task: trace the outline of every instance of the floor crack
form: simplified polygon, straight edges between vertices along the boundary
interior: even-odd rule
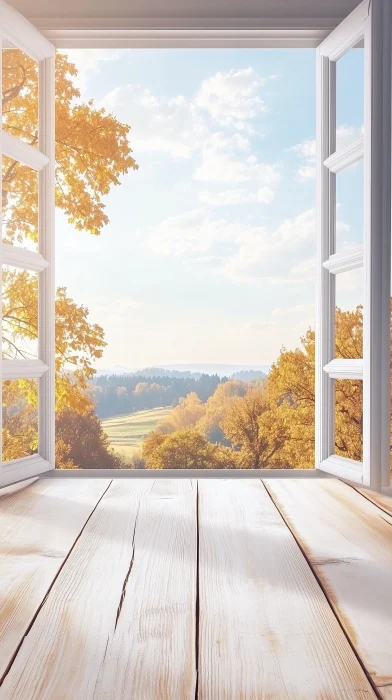
[[[121,612],[126,593],[126,590],[130,574],[133,567],[135,552],[135,538],[136,530],[139,514],[140,509],[141,501],[139,500],[138,506],[135,518],[132,540],[132,552],[129,566],[123,583],[121,596],[117,611],[115,625],[114,630],[116,630],[118,622]]]

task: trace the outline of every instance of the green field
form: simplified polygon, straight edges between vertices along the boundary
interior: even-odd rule
[[[172,408],[158,408],[150,410],[146,410],[112,417],[102,421],[103,428],[109,438],[110,443],[116,454],[122,457],[126,460],[136,454],[140,453],[143,440],[147,434],[156,428],[158,423],[167,417]]]

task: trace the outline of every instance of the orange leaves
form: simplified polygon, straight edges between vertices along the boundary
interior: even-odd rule
[[[146,438],[143,444],[143,455],[148,469],[201,469],[224,468],[231,465],[223,447],[210,444],[196,429],[182,429],[167,435],[154,431]]]
[[[92,101],[86,103],[80,102],[80,93],[72,82],[78,71],[65,54],[57,53],[56,59],[56,206],[64,211],[70,223],[78,230],[98,236],[108,221],[103,199],[128,171],[137,168],[128,139],[130,127],[118,121],[115,116],[95,107]],[[89,309],[76,303],[68,296],[65,288],[59,288],[56,300],[56,409],[63,412],[69,409],[86,418],[91,415],[92,403],[88,393],[89,381],[94,372],[93,361],[101,357],[105,345],[103,328],[89,322]],[[38,75],[36,63],[19,50],[5,49],[3,53],[3,129],[34,146],[38,146]],[[3,270],[3,353],[7,358],[28,357],[31,343],[38,341],[38,277],[22,270]],[[12,244],[25,245],[38,240],[38,178],[34,171],[6,157],[3,161],[2,211],[3,215],[3,240]],[[31,388],[19,381],[6,386],[4,393],[4,460],[31,454],[37,446],[37,434],[32,429],[32,413],[36,407],[36,381]],[[57,449],[59,463],[69,467],[76,461],[67,452],[69,445],[60,437]]]
[[[77,73],[75,66],[67,60],[66,55],[57,53],[56,60],[56,206],[64,211],[69,221],[78,230],[98,235],[108,222],[102,197],[109,193],[111,187],[120,183],[120,178],[129,171],[138,169],[128,139],[130,127],[118,121],[115,116],[95,107],[92,101],[81,103],[79,92],[71,82]],[[34,146],[38,144],[38,77],[36,64],[19,50],[7,49],[3,51],[3,128]],[[24,237],[37,241],[37,191],[38,183],[36,174],[15,162],[6,159],[3,163],[3,217],[9,222],[6,233],[8,242],[22,242]]]

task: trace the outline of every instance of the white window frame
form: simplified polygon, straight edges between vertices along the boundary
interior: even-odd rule
[[[0,0],[0,38],[3,46],[10,45],[21,50],[38,63],[39,89],[39,130],[38,149],[2,130],[2,153],[38,172],[38,252],[29,251],[20,247],[3,243],[0,247],[0,259],[1,267],[6,264],[38,273],[38,360],[1,360],[0,365],[0,381],[22,378],[38,380],[38,453],[25,458],[17,459],[0,464],[0,487],[55,469],[55,463],[55,319],[54,252],[54,120],[55,47],[33,27],[25,18],[4,2]]]
[[[224,21],[212,20],[135,21],[119,18],[111,20],[109,29],[105,19],[41,19],[36,22],[37,29],[57,48],[223,48],[317,48],[337,25],[337,21],[318,20],[310,17],[306,20],[266,20],[262,22],[243,20]],[[168,473],[133,470],[52,470],[43,476],[59,478],[135,477],[140,478],[194,477],[203,478],[256,478],[260,476],[260,470],[172,470]],[[381,320],[376,325],[382,328],[382,360],[379,374],[384,381],[384,392],[377,408],[378,415],[388,405],[382,420],[384,443],[387,429],[389,438],[389,364],[386,372],[387,356],[389,361],[389,344],[386,348],[385,334],[389,335],[389,292],[388,288],[388,319],[384,302]],[[327,343],[323,342],[319,347],[317,358],[316,381],[323,386],[326,378],[336,376],[357,377],[364,369],[357,364],[343,369],[328,351]],[[318,427],[316,470],[263,470],[263,477],[294,478],[319,478],[327,475],[320,467],[325,455],[330,456],[330,451],[322,452],[325,448],[325,429],[320,427],[320,401],[318,401],[317,415]],[[330,278],[328,268],[333,276],[343,269],[355,269],[363,264],[364,250],[347,257],[336,254],[326,255],[318,266],[319,284],[325,284],[325,280]],[[383,229],[388,228],[389,216],[385,203],[391,196],[384,183],[389,179],[390,163],[384,157]],[[338,160],[330,161],[330,170],[343,167],[351,158],[360,158],[360,146],[352,147]],[[387,254],[390,242],[383,240],[383,297],[385,302],[385,285],[390,273],[390,258]],[[390,37],[383,36],[382,24],[372,26],[373,40],[379,41],[384,57]],[[389,76],[384,72],[382,78],[384,94],[390,96],[391,89]],[[354,477],[357,482],[357,463],[354,468],[346,472],[346,478]],[[390,140],[386,119],[383,125],[385,142]],[[389,0],[371,0],[379,7]],[[374,65],[368,65],[368,70],[377,71],[377,56]],[[48,250],[40,251],[44,261],[48,259]],[[323,325],[329,317],[329,311],[323,314]],[[41,265],[43,260],[35,258],[35,265]],[[329,365],[329,375],[322,369],[325,365]],[[384,469],[383,483],[388,484]],[[322,402],[325,403],[325,391],[322,391]],[[371,488],[378,488],[377,484],[373,483]],[[327,429],[327,445],[330,437]],[[386,104],[388,116],[390,106]],[[375,400],[375,389],[371,396]],[[51,427],[45,431],[50,435]],[[379,346],[376,355],[380,356]]]
[[[389,0],[364,0],[320,45],[317,52],[317,259],[316,366],[316,468],[380,491],[383,486],[389,486],[390,404],[390,325],[391,193],[391,6]],[[364,44],[364,136],[347,147],[336,151],[336,62],[360,41]],[[364,275],[363,360],[334,359],[335,291],[335,276],[362,266]],[[347,254],[335,252],[336,196],[336,174],[360,160],[364,159],[364,244]],[[334,379],[360,379],[363,383],[363,462],[357,462],[334,454]]]

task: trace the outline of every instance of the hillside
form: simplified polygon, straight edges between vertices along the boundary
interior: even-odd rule
[[[143,439],[148,433],[156,428],[159,422],[166,418],[172,409],[163,407],[150,410],[139,411],[128,414],[115,416],[102,421],[102,425],[109,438],[111,447],[113,447],[116,454],[122,457],[126,460],[136,454],[140,452]]]

